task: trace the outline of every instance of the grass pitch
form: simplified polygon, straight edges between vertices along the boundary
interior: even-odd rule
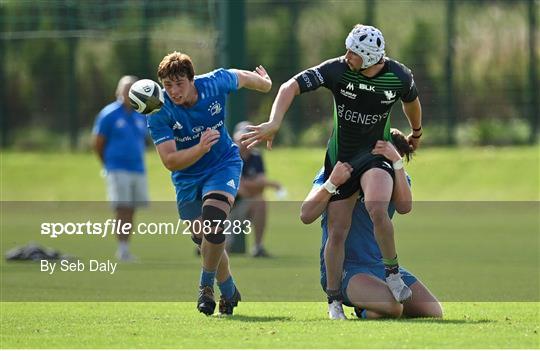
[[[422,148],[410,164],[406,164],[406,169],[413,179],[415,201],[540,201],[540,154],[538,146],[527,147],[441,148]],[[100,177],[100,167],[95,155],[87,153],[76,154],[30,153],[10,152],[2,151],[1,156],[2,170],[1,193],[2,201],[103,201],[106,195],[104,181]],[[282,182],[289,192],[289,200],[302,201],[311,188],[311,182],[324,162],[324,149],[277,149],[264,152],[267,168],[268,177]],[[170,179],[170,173],[163,167],[155,150],[149,150],[146,157],[149,180],[150,197],[154,201],[175,201],[174,191]],[[270,198],[274,195],[269,191]]]
[[[305,303],[244,303],[238,307],[235,315],[231,317],[204,317],[195,310],[194,303],[3,303],[1,346],[7,348],[252,348],[355,348],[539,348],[538,303],[444,303],[446,317],[442,320],[425,319],[372,321],[353,319],[338,322],[326,320],[324,303]]]
[[[539,281],[538,164],[538,147],[521,148],[426,149],[406,168],[412,176],[416,205],[412,214],[395,218],[397,242],[402,264],[415,273],[443,302],[446,317],[442,320],[361,321],[356,319],[343,322],[327,321],[323,294],[318,283],[318,256],[320,233],[319,225],[303,226],[297,220],[298,202],[271,204],[266,245],[277,258],[257,261],[243,256],[232,257],[233,272],[245,299],[230,318],[205,317],[196,311],[194,302],[200,262],[193,254],[193,246],[187,237],[135,237],[131,248],[141,259],[140,263],[120,266],[113,277],[82,272],[45,275],[34,264],[0,263],[2,300],[0,307],[2,348],[539,348]],[[43,238],[36,232],[40,222],[49,218],[70,221],[88,217],[109,218],[110,212],[106,205],[92,210],[91,203],[55,203],[51,201],[82,201],[103,200],[105,192],[97,161],[90,154],[27,154],[2,152],[2,233],[0,242],[2,253],[13,246],[35,241],[81,258],[111,259],[116,244],[114,238]],[[310,181],[322,162],[323,150],[278,150],[266,153],[269,177],[282,181],[289,190],[290,200],[301,200],[310,187]],[[152,200],[174,200],[169,176],[153,152],[147,156]],[[161,202],[138,214],[137,221],[177,220],[173,202]],[[48,201],[42,203],[13,201]]]

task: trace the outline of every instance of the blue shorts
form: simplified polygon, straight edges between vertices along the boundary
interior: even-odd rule
[[[385,275],[384,264],[372,266],[358,266],[346,265],[344,271],[341,287],[341,291],[344,298],[343,303],[348,306],[353,306],[348,297],[346,292],[349,283],[352,277],[357,274],[362,273],[373,276],[380,279],[380,280],[385,281]],[[404,268],[400,266],[399,270],[401,274],[403,280],[405,284],[409,287],[417,281],[417,279],[414,275]],[[321,284],[324,291],[326,288],[326,274],[323,270],[321,273]]]
[[[202,210],[202,197],[209,192],[215,191],[228,192],[234,199],[238,190],[243,163],[241,159],[236,157],[226,161],[216,168],[211,170],[204,176],[192,181],[183,182],[181,185],[176,186],[176,198],[178,211],[181,219],[186,220],[194,220],[201,216]]]

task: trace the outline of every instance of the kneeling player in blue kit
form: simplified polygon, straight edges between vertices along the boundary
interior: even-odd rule
[[[400,273],[405,284],[413,291],[412,298],[402,303],[395,300],[388,286],[385,282],[385,268],[380,250],[375,239],[372,221],[367,210],[362,197],[360,197],[355,205],[352,217],[352,223],[345,244],[345,258],[343,266],[343,276],[340,293],[344,296],[344,304],[355,307],[356,315],[361,318],[375,318],[386,317],[397,318],[401,316],[412,317],[442,317],[442,309],[440,304],[430,291],[411,273],[400,266]],[[301,218],[304,223],[311,223],[322,214],[321,276],[321,284],[324,290],[327,286],[326,270],[324,256],[324,248],[328,239],[328,223],[326,209],[329,200],[332,195],[323,187],[324,181],[324,169],[314,179],[313,188],[303,203],[302,208]],[[395,211],[404,214],[410,212],[412,205],[412,197],[409,185],[409,179],[403,168],[395,171],[395,183],[389,213],[391,218]],[[381,155],[394,162],[401,161],[403,156],[408,155],[411,151],[404,136],[398,130],[392,129],[392,140],[395,146],[386,141],[378,141],[372,153]],[[347,163],[338,162],[333,169],[329,178],[339,184],[345,183],[351,177],[352,167]]]

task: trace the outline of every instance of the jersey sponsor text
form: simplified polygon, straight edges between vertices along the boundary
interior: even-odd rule
[[[339,117],[345,120],[350,122],[355,123],[366,125],[372,125],[378,123],[378,122],[387,118],[390,112],[386,112],[382,114],[364,114],[358,111],[353,111],[345,108],[344,104],[338,106],[337,111]]]
[[[194,133],[196,129],[198,132],[193,135],[181,137],[175,136],[174,140],[180,143],[188,142],[196,139],[200,137],[204,128],[205,127],[198,126],[200,127],[196,127],[192,128]],[[219,128],[224,124],[223,120],[222,120],[210,128],[214,130]]]

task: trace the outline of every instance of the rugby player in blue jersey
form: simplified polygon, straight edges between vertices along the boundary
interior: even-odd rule
[[[401,302],[411,297],[412,292],[403,281],[399,272],[398,257],[394,240],[394,229],[388,214],[388,204],[392,196],[394,169],[399,169],[400,163],[394,164],[380,155],[372,155],[371,151],[378,140],[390,141],[391,107],[401,100],[403,110],[409,121],[412,131],[408,137],[408,142],[414,150],[418,147],[421,134],[421,107],[412,73],[407,67],[397,61],[385,56],[385,42],[381,31],[374,27],[358,24],[351,31],[345,41],[346,53],[342,56],[334,58],[299,73],[281,86],[273,105],[268,122],[249,128],[253,131],[245,134],[243,142],[250,148],[262,141],[267,141],[267,147],[271,147],[273,139],[279,129],[285,114],[296,96],[323,87],[332,93],[334,105],[333,117],[334,125],[332,134],[328,142],[324,165],[325,186],[333,195],[328,205],[329,239],[325,249],[325,254],[328,282],[327,290],[330,319],[345,319],[341,305],[340,284],[342,278],[340,274],[344,256],[344,244],[349,230],[352,212],[359,192],[365,194],[365,205],[374,225],[375,238],[381,250],[386,268],[386,281],[396,301]],[[338,161],[352,165],[352,174],[348,181],[338,187],[329,180],[329,175]]]
[[[242,162],[238,148],[229,135],[224,124],[226,98],[228,94],[242,88],[259,91],[266,93],[271,89],[272,83],[270,77],[262,66],[257,67],[254,72],[234,69],[217,69],[206,74],[195,76],[193,64],[189,56],[178,52],[173,52],[165,56],[159,65],[157,74],[166,91],[164,104],[158,112],[148,116],[148,126],[156,148],[165,167],[172,172],[172,180],[176,190],[177,207],[181,218],[191,222],[192,240],[201,247],[202,264],[199,297],[197,303],[198,310],[207,315],[213,314],[216,306],[213,293],[214,281],[217,280],[221,293],[219,308],[220,314],[231,314],[241,298],[229,269],[229,258],[224,250],[225,234],[226,221],[238,190],[242,166]]]
[[[413,291],[412,298],[401,304],[394,299],[385,281],[385,265],[383,264],[381,252],[375,239],[373,224],[361,195],[357,201],[353,211],[351,226],[345,244],[345,257],[343,267],[343,278],[341,286],[341,291],[346,305],[354,306],[356,314],[361,318],[375,318],[386,317],[397,318],[401,316],[412,317],[442,317],[442,309],[440,304],[430,291],[411,273],[400,266],[400,272],[406,285]],[[322,213],[322,229],[323,233],[321,252],[321,286],[326,290],[327,282],[324,251],[328,238],[328,223],[326,209],[332,194],[323,187],[324,181],[324,170],[321,170],[314,180],[313,188],[303,203],[301,213],[301,220],[306,224],[314,222]],[[391,204],[389,208],[389,216],[392,217],[394,211],[403,214],[410,212],[412,205],[412,196],[409,185],[409,179],[403,168],[395,171],[395,180]],[[403,156],[408,159],[411,152],[405,136],[395,129],[391,129],[392,141],[395,145],[386,141],[378,141],[371,153],[382,155],[394,162],[401,161]],[[344,184],[351,176],[352,167],[347,163],[338,162],[332,171],[329,178],[337,184]]]

